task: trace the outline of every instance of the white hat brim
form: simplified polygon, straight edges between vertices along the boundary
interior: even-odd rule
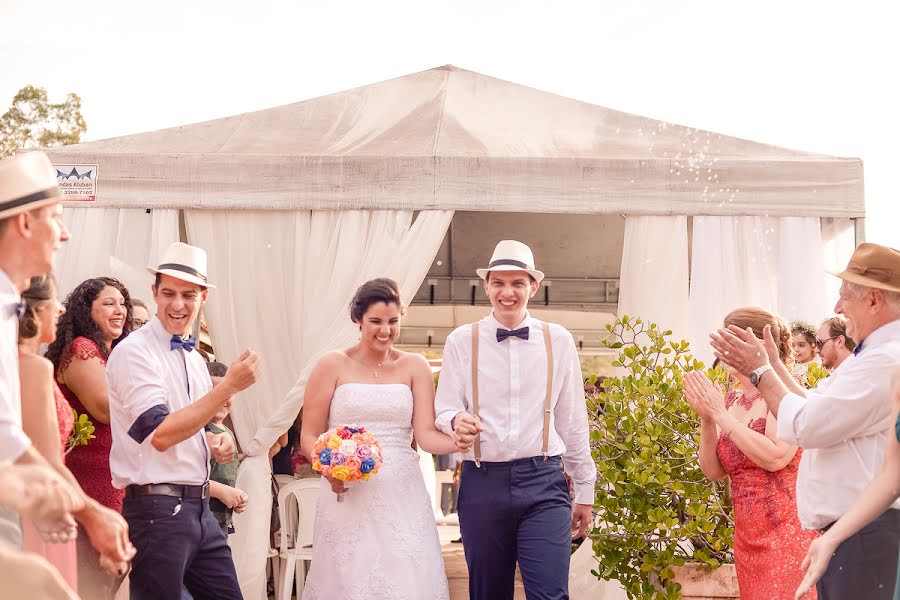
[[[145,267],[149,273],[153,275],[159,274],[168,276],[195,284],[208,289],[215,289],[216,286],[188,273],[172,269],[165,269],[159,270],[149,266]]]
[[[545,275],[541,271],[534,269],[526,269],[513,265],[498,265],[492,268],[482,268],[476,269],[476,273],[480,278],[484,280],[489,272],[494,271],[516,271],[525,272],[532,276],[539,284],[542,281]]]

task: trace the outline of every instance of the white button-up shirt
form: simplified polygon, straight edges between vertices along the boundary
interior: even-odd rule
[[[106,367],[111,429],[113,441],[110,453],[110,466],[113,485],[120,489],[132,484],[141,485],[159,483],[198,485],[207,482],[209,471],[209,452],[203,430],[163,452],[156,450],[151,444],[156,427],[146,434],[154,422],[157,427],[163,416],[181,409],[210,392],[212,385],[204,360],[196,351],[188,352],[181,348],[172,350],[170,346],[172,335],[165,330],[155,315],[149,323],[120,342],[111,353]],[[155,419],[148,419],[148,415],[156,415]],[[144,437],[135,430],[142,430]]]
[[[797,502],[800,521],[805,529],[821,529],[840,518],[881,469],[885,454],[887,429],[892,426],[891,375],[900,364],[900,319],[878,328],[865,339],[859,355],[848,357],[832,375],[807,392],[806,398],[790,392],[782,398],[778,413],[778,437],[787,443],[804,448],[799,468],[797,482]],[[900,508],[900,500],[892,506]]]
[[[22,429],[21,404],[17,342],[18,330],[18,318],[16,309],[21,298],[18,290],[5,272],[0,268],[0,464],[16,461],[30,446],[31,442]]]
[[[528,326],[529,340],[511,337],[497,343],[496,332],[498,328],[507,329],[491,315],[481,321],[479,327],[479,416],[485,428],[480,437],[482,460],[502,462],[541,455],[547,375],[547,358],[541,322],[529,316],[513,330]],[[566,471],[574,483],[575,503],[593,505],[596,468],[590,453],[586,403],[580,363],[572,335],[562,326],[549,323],[554,363],[548,451],[551,456],[561,455]],[[471,324],[454,329],[445,342],[440,377],[436,397],[436,427],[447,434],[452,434],[451,420],[461,411],[471,412],[472,385],[471,376]],[[466,460],[475,460],[471,450],[463,455]]]

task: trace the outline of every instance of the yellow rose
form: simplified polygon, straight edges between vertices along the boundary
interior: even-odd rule
[[[338,435],[333,435],[328,438],[327,444],[327,448],[334,450],[339,448],[343,441]]]
[[[313,460],[312,465],[311,465],[313,470],[317,471],[321,471],[322,467],[321,463],[318,458],[317,458]]]
[[[350,469],[345,465],[339,465],[333,467],[331,476],[335,479],[342,481],[346,481],[349,477],[350,473]]]
[[[362,474],[361,477],[362,480],[367,480],[371,478],[372,474],[371,471],[370,473]]]

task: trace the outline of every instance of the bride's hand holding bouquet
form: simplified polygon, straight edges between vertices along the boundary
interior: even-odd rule
[[[319,436],[313,448],[312,468],[328,479],[334,492],[338,495],[338,501],[342,501],[349,483],[368,479],[378,472],[383,462],[381,446],[372,434],[363,427],[347,425],[328,430]]]

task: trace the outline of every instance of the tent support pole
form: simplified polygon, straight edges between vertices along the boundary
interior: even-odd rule
[[[857,246],[865,241],[865,217],[852,219],[854,223],[855,243]]]

